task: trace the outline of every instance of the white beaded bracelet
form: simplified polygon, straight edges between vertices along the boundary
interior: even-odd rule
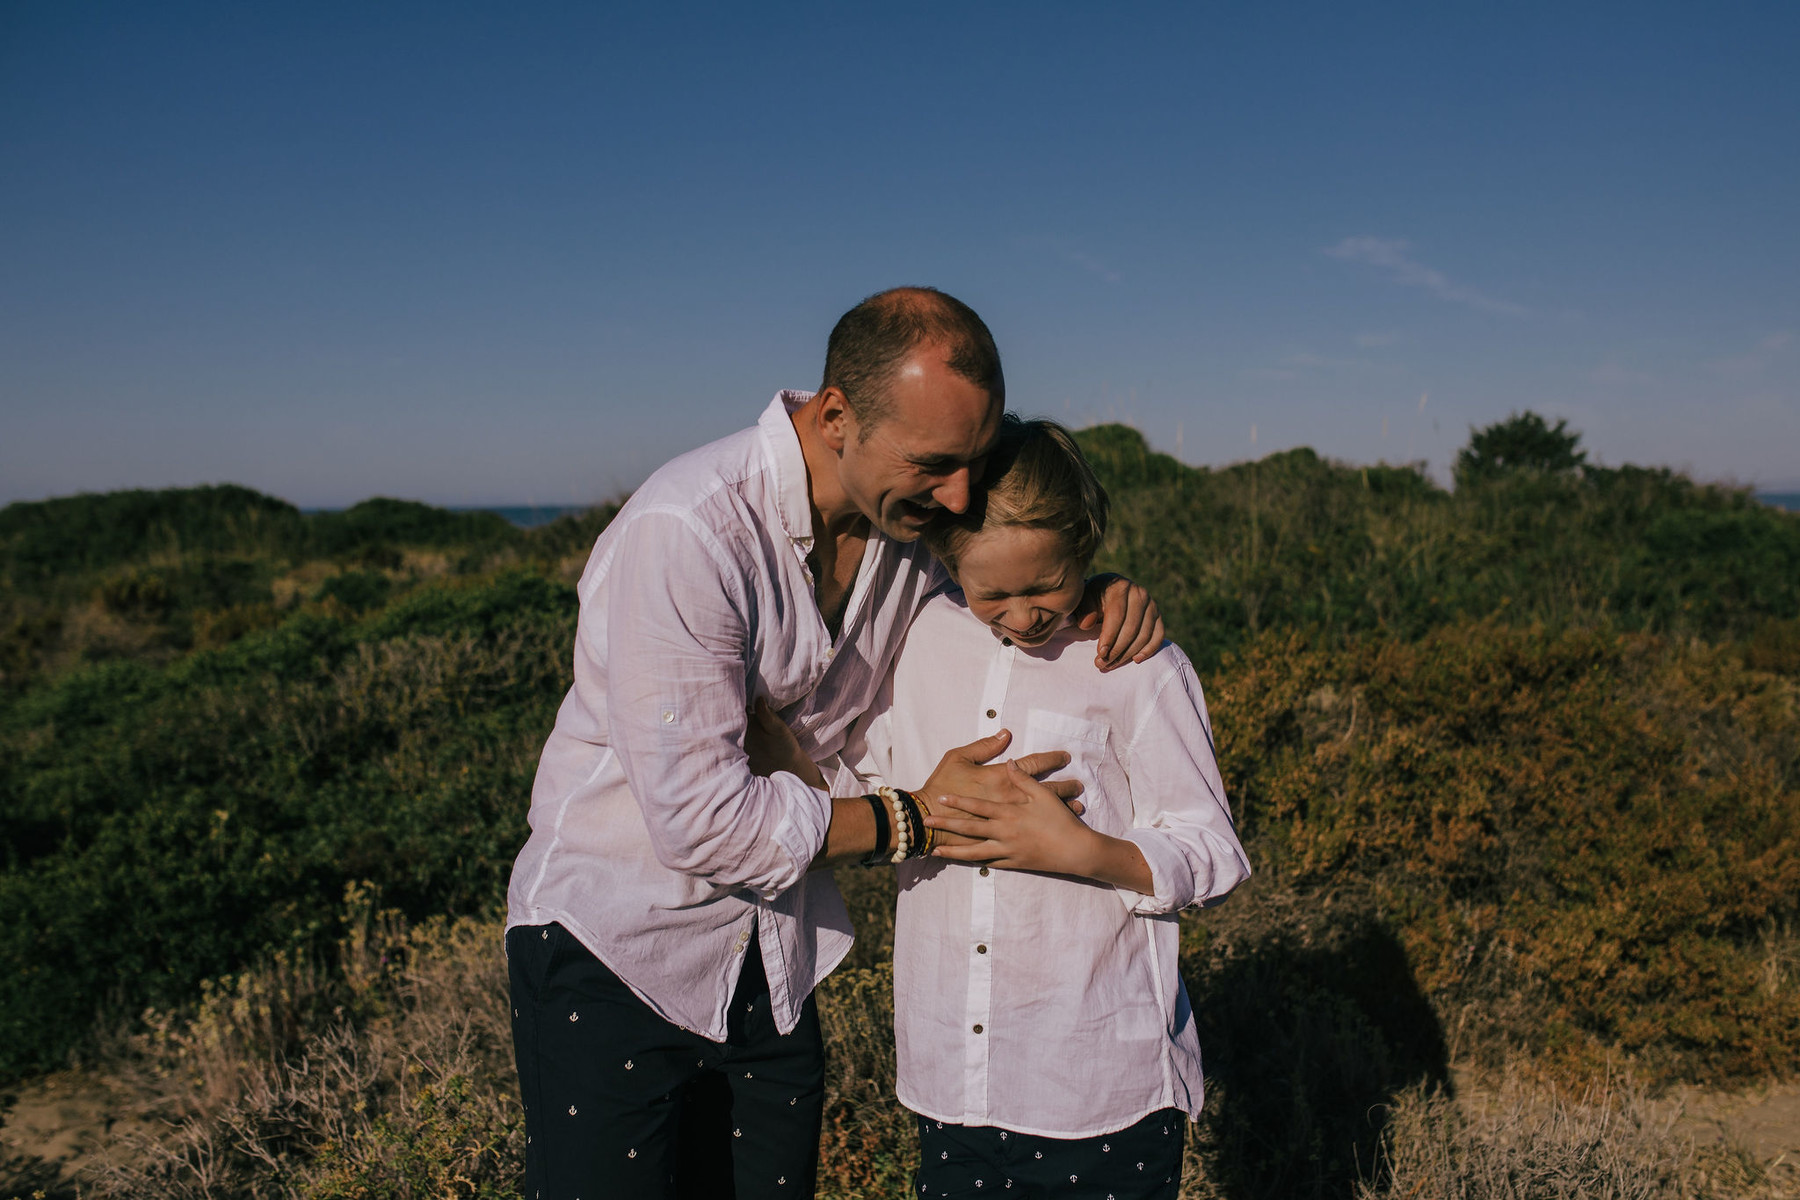
[[[904,802],[895,788],[889,787],[882,787],[879,794],[889,803],[893,816],[894,848],[890,861],[895,864],[902,862],[909,856],[910,840],[910,824],[907,818]]]

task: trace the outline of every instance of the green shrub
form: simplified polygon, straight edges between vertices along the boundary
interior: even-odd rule
[[[1700,1079],[1751,1076],[1800,1067],[1800,988],[1768,984],[1763,929],[1800,911],[1800,728],[1795,681],[1747,669],[1728,651],[1638,635],[1520,630],[1483,622],[1451,626],[1413,644],[1379,640],[1326,651],[1294,635],[1269,636],[1221,673],[1211,690],[1226,778],[1252,844],[1270,869],[1297,888],[1366,887],[1401,937],[1420,987],[1443,1012],[1469,1006],[1498,1022],[1492,1032],[1588,1063],[1611,1047],[1641,1055],[1652,1069]],[[1539,1002],[1503,1021],[1500,998],[1524,990]]]
[[[392,581],[379,571],[353,570],[336,575],[327,580],[315,594],[315,599],[335,601],[351,612],[358,613],[382,606],[392,589]]]
[[[1416,469],[1338,465],[1302,448],[1221,469],[1190,468],[1150,450],[1138,433],[1120,426],[1100,426],[1079,436],[1113,500],[1113,529],[1099,563],[1144,583],[1158,600],[1172,635],[1202,667],[1216,667],[1226,653],[1271,628],[1303,628],[1330,645],[1372,631],[1408,639],[1473,616],[1558,626],[1618,627],[1719,638],[1744,636],[1768,620],[1800,617],[1800,517],[1758,504],[1745,492],[1701,485],[1661,469],[1484,470],[1477,482],[1446,493]]]
[[[312,552],[328,557],[340,558],[399,545],[444,548],[494,547],[519,544],[524,536],[500,515],[484,511],[452,511],[413,501],[374,497],[341,512],[320,512],[309,517],[309,541]]]
[[[1553,427],[1535,412],[1514,413],[1505,421],[1472,432],[1469,444],[1457,455],[1454,471],[1459,485],[1468,485],[1508,473],[1525,472],[1553,475],[1567,475],[1578,471],[1585,463],[1586,453],[1578,450],[1579,434],[1568,432],[1566,419],[1559,419]]]
[[[0,887],[0,1073],[51,1067],[88,1032],[102,1003],[115,1012],[178,1002],[207,977],[235,969],[263,950],[315,945],[335,935],[336,898],[347,880],[371,879],[409,915],[478,911],[494,902],[525,834],[525,806],[538,750],[567,684],[573,601],[566,587],[529,575],[507,575],[483,583],[429,587],[360,623],[313,613],[163,668],[121,662],[77,671],[0,712],[0,831],[7,855]]]
[[[134,490],[10,504],[0,509],[0,575],[20,589],[39,588],[71,575],[164,557],[197,556],[289,556],[299,551],[305,539],[305,520],[295,506],[235,485],[154,491]]]

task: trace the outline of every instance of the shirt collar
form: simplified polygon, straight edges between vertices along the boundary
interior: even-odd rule
[[[810,553],[814,538],[811,515],[812,508],[808,484],[807,470],[799,438],[790,416],[812,398],[813,392],[788,389],[779,392],[765,409],[758,422],[766,450],[768,461],[774,472],[778,513],[784,530],[793,543]]]

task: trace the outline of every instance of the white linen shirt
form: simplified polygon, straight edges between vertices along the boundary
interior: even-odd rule
[[[1005,728],[1014,732],[1009,756],[1065,749],[1073,762],[1056,776],[1079,778],[1089,826],[1137,844],[1152,872],[1153,895],[1074,878],[927,859],[901,863],[894,957],[897,1094],[905,1106],[931,1119],[1066,1139],[1115,1132],[1160,1109],[1176,1107],[1197,1118],[1202,1104],[1201,1058],[1188,999],[1178,973],[1178,909],[1222,896],[1251,873],[1224,796],[1201,687],[1186,656],[1171,642],[1143,665],[1102,674],[1094,665],[1089,636],[1065,631],[1039,649],[1004,643],[951,592],[934,597],[918,615],[875,707],[853,732],[846,759],[867,777],[899,781],[925,779],[944,751]]]
[[[757,933],[778,1029],[791,1032],[806,996],[846,953],[853,937],[842,899],[829,872],[807,872],[830,824],[831,798],[788,773],[754,777],[744,750],[748,706],[767,696],[841,795],[861,791],[858,780],[836,763],[849,724],[870,705],[910,622],[941,573],[921,545],[897,543],[872,530],[835,643],[819,612],[806,559],[813,537],[805,461],[790,416],[810,394],[790,391],[777,394],[754,427],[679,457],[651,475],[601,534],[581,578],[573,681],[541,756],[531,801],[529,839],[515,862],[508,893],[508,927],[559,922],[665,1020],[719,1042],[727,1037],[727,1011],[752,933]]]

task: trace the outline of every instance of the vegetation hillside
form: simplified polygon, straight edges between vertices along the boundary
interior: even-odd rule
[[[1800,516],[1660,468],[1588,466],[1573,433],[1528,414],[1475,433],[1447,490],[1413,467],[1346,465],[1300,449],[1213,471],[1178,464],[1120,425],[1081,434],[1113,497],[1116,525],[1102,564],[1147,583],[1206,681],[1228,789],[1259,875],[1231,904],[1184,918],[1183,951],[1215,1099],[1195,1150],[1198,1196],[1350,1195],[1357,1187],[1400,1190],[1393,1129],[1443,1129],[1428,1098],[1463,1063],[1577,1084],[1623,1066],[1647,1081],[1744,1081],[1800,1072]],[[106,1185],[119,1195],[500,1195],[517,1170],[517,1118],[505,1076],[504,1023],[468,1025],[488,984],[445,983],[452,958],[478,974],[523,825],[534,760],[568,681],[576,574],[611,508],[536,529],[392,500],[314,516],[239,487],[74,497],[0,511],[0,1080],[49,1071],[131,1034],[167,1079],[212,1079],[189,1140]],[[827,1191],[876,1195],[905,1172],[906,1136],[884,1091],[883,967],[892,879],[869,871],[843,876],[863,936],[826,1005],[839,1060],[825,1149]],[[330,1094],[270,1073],[359,1045],[367,1080]],[[411,1019],[451,1041],[402,1052],[397,1028]],[[197,1142],[224,1114],[247,1123],[233,1141]],[[421,988],[457,995],[461,1035]],[[1388,1129],[1369,1113],[1417,1115]],[[204,1160],[211,1190],[188,1187]]]

